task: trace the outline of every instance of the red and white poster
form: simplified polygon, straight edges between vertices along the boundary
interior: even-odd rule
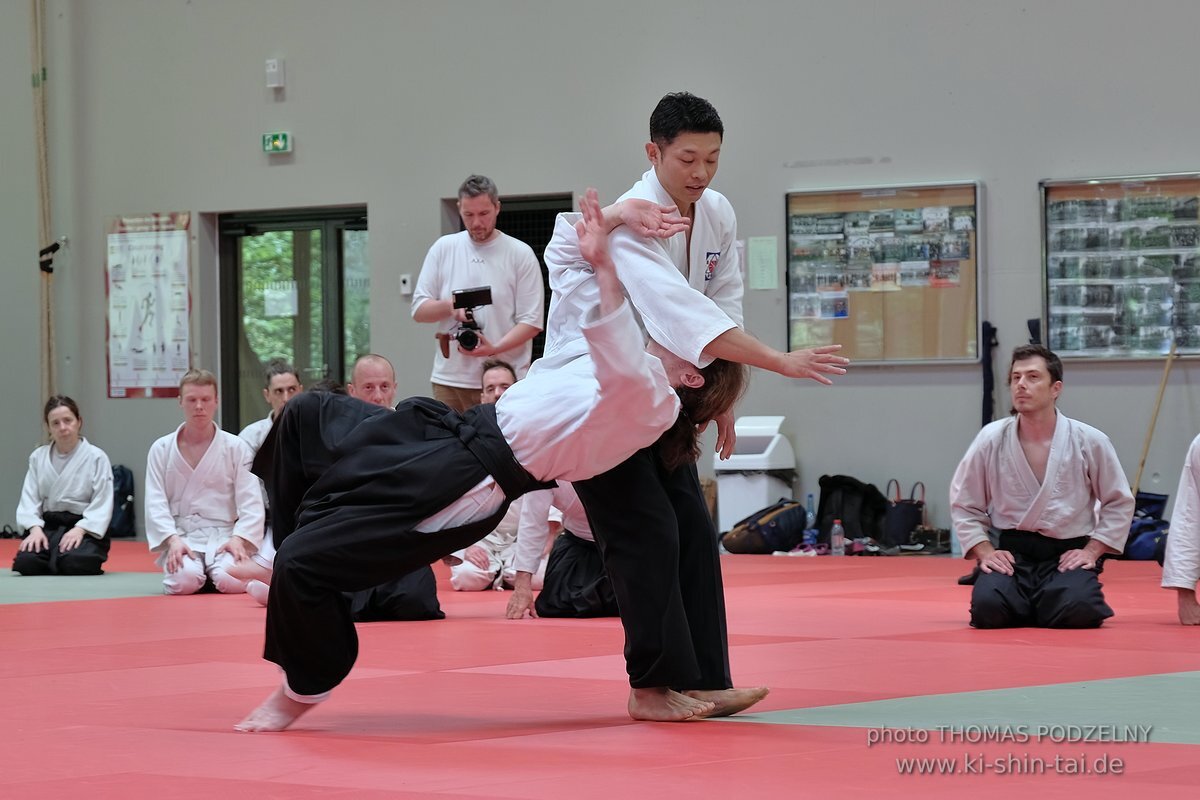
[[[108,229],[106,262],[108,311],[107,319],[108,397],[178,397],[178,382],[190,366],[189,213],[179,212],[119,217],[112,221]]]

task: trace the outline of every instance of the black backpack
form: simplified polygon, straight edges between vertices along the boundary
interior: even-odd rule
[[[111,521],[107,533],[107,538],[131,538],[136,536],[135,513],[135,489],[133,472],[125,465],[113,465],[114,506]]]
[[[857,538],[868,537],[878,542],[882,541],[883,523],[887,505],[886,497],[872,484],[863,482],[849,476],[839,475],[820,477],[820,498],[817,516],[817,525],[819,529],[818,542],[827,544],[830,539],[830,532],[835,519],[841,520],[847,542]]]

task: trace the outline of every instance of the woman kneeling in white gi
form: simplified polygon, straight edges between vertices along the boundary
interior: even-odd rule
[[[107,558],[110,542],[106,536],[114,504],[112,467],[106,454],[81,436],[82,418],[75,402],[69,397],[55,394],[44,406],[44,420],[53,441],[38,448],[31,454],[16,517],[17,524],[27,532],[13,561],[13,572],[24,575],[99,575]]]

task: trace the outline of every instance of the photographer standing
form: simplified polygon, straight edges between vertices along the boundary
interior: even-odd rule
[[[472,174],[459,188],[457,207],[466,230],[440,237],[428,252],[417,281],[412,302],[412,317],[417,322],[436,324],[439,346],[436,350],[431,379],[434,398],[461,412],[478,403],[483,360],[492,356],[510,362],[521,379],[531,363],[532,340],[543,327],[544,292],[542,275],[536,256],[528,245],[495,229],[500,206],[496,185],[487,177]],[[491,303],[473,308],[454,308],[453,291],[490,286]],[[457,338],[462,325],[473,319],[479,341],[469,350],[473,337]]]

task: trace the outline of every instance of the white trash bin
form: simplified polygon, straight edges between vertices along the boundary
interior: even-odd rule
[[[736,440],[734,452],[728,460],[721,460],[718,454],[714,454],[714,470],[717,487],[718,532],[724,533],[731,529],[735,523],[755,512],[776,502],[782,498],[792,498],[796,471],[795,455],[790,442],[779,432],[785,417],[781,416],[739,417],[735,423]]]

